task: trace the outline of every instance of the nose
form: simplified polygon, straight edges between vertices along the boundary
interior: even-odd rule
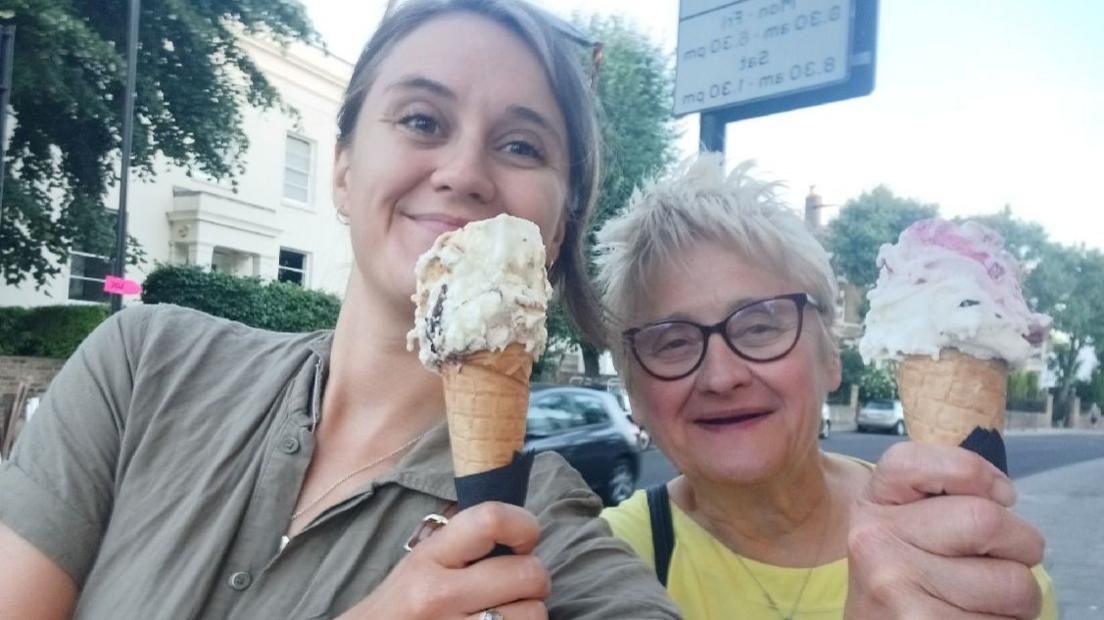
[[[440,155],[441,159],[430,179],[435,192],[450,194],[459,199],[485,204],[495,200],[495,185],[490,173],[488,156],[480,142],[476,140],[458,140],[452,149],[443,149]]]
[[[699,369],[697,383],[700,388],[710,392],[722,393],[740,386],[750,383],[752,375],[748,361],[737,356],[727,345],[719,333],[710,334],[705,356]]]

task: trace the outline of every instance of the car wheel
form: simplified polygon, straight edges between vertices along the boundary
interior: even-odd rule
[[[905,425],[903,421],[899,420],[893,428],[893,433],[898,436],[903,436],[906,434],[906,430]]]
[[[819,437],[823,439],[828,438],[830,434],[831,422],[827,420],[822,421]]]
[[[611,468],[607,482],[604,489],[603,498],[607,505],[614,506],[629,498],[635,490],[636,482],[632,464],[626,459],[622,458],[617,460]]]
[[[856,429],[858,433],[865,433],[867,432],[867,428],[861,425],[857,425]]]

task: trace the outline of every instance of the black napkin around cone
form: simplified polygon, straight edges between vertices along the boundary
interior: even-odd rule
[[[527,495],[530,472],[535,454],[531,451],[515,452],[512,462],[504,466],[483,472],[454,478],[457,493],[458,507],[460,511],[486,501],[497,501],[518,506],[524,506]],[[489,556],[512,555],[512,549],[497,544]]]
[[[981,456],[998,468],[1007,476],[1008,470],[1005,445],[1000,432],[994,429],[984,429],[980,427],[976,427],[960,444],[960,447],[970,450]]]

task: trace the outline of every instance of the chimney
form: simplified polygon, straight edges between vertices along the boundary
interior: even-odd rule
[[[810,187],[809,193],[805,200],[805,223],[813,232],[819,232],[821,227],[820,212],[824,205],[821,196],[815,193],[815,185]]]

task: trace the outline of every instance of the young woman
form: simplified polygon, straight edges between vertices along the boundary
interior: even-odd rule
[[[537,223],[547,248],[551,278],[583,333],[595,334],[596,313],[580,261],[580,238],[590,210],[598,171],[594,111],[568,41],[528,4],[506,0],[413,1],[405,3],[379,27],[356,65],[340,116],[333,189],[336,210],[349,227],[355,262],[335,332],[304,335],[266,333],[177,308],[145,307],[125,311],[96,330],[58,376],[0,479],[0,618],[394,618],[398,619],[673,618],[675,610],[647,568],[612,537],[597,516],[601,503],[558,455],[538,456],[531,476],[527,509],[491,503],[458,514],[443,528],[407,553],[403,545],[426,515],[443,512],[455,499],[441,384],[404,346],[413,318],[414,262],[441,232],[505,212]],[[515,556],[483,559],[496,543],[513,547]]]

